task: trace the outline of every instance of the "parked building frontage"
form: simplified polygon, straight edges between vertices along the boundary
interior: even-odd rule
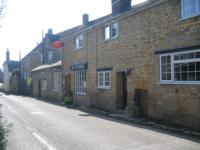
[[[35,68],[42,65],[47,64],[55,63],[61,59],[61,50],[53,48],[53,42],[59,39],[58,35],[54,35],[52,29],[49,29],[42,41],[42,42],[37,45],[34,49],[23,58],[22,59],[21,68],[22,80],[21,78],[22,86],[22,93],[25,95],[32,95],[32,86],[31,71]]]
[[[38,90],[40,89],[39,93],[42,93],[42,84],[39,84],[40,87],[38,87],[38,83],[44,76],[44,74],[39,74],[42,76],[38,77],[38,72],[42,73],[49,69],[52,64],[52,66],[61,60],[61,53],[62,53],[60,49],[57,49],[53,47],[53,43],[59,39],[59,35],[53,34],[53,33],[52,29],[49,29],[48,32],[43,39],[43,41],[39,44],[29,53],[22,59],[22,63],[21,67],[22,77],[21,81],[22,83],[22,90],[24,95],[29,95],[39,97],[48,98],[48,99],[52,96],[50,95],[46,97],[44,95],[40,94],[36,96],[36,90]],[[45,76],[46,74],[48,79],[48,74],[45,73]],[[56,98],[53,95],[52,99]],[[59,96],[58,99],[60,99]],[[61,81],[61,76],[60,79]]]
[[[150,0],[141,4],[131,7],[131,0],[125,1],[121,0],[117,1],[112,1],[112,14],[90,22],[87,14],[83,16],[83,25],[77,27],[71,35],[60,40],[64,42],[63,51],[63,79],[65,82],[63,94],[72,93],[74,104],[83,105],[107,110],[124,112],[128,117],[141,116],[146,116],[179,124],[189,127],[199,129],[200,123],[200,41],[200,15],[199,0],[191,1],[186,4],[186,0]]]

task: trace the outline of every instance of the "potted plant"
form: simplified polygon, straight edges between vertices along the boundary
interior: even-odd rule
[[[73,100],[72,95],[73,94],[69,93],[68,94],[64,96],[64,104],[67,105],[72,105],[73,104]]]

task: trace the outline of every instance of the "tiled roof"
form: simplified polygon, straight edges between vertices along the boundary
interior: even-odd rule
[[[15,70],[20,68],[20,64],[19,61],[7,61],[6,63],[8,67],[9,72],[13,72]]]

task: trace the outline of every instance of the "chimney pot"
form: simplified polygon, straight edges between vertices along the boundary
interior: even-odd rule
[[[10,61],[10,54],[9,49],[7,49],[6,54],[6,61]]]

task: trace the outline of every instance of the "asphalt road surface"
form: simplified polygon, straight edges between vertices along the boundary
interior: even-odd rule
[[[153,129],[138,125],[130,124],[105,117],[90,114],[76,110],[63,107],[40,101],[36,99],[27,97],[8,95],[4,95],[0,94],[0,104],[3,104],[2,113],[6,120],[13,124],[12,130],[8,138],[8,150],[200,150],[200,140],[189,138],[174,134],[172,134],[162,131]]]

